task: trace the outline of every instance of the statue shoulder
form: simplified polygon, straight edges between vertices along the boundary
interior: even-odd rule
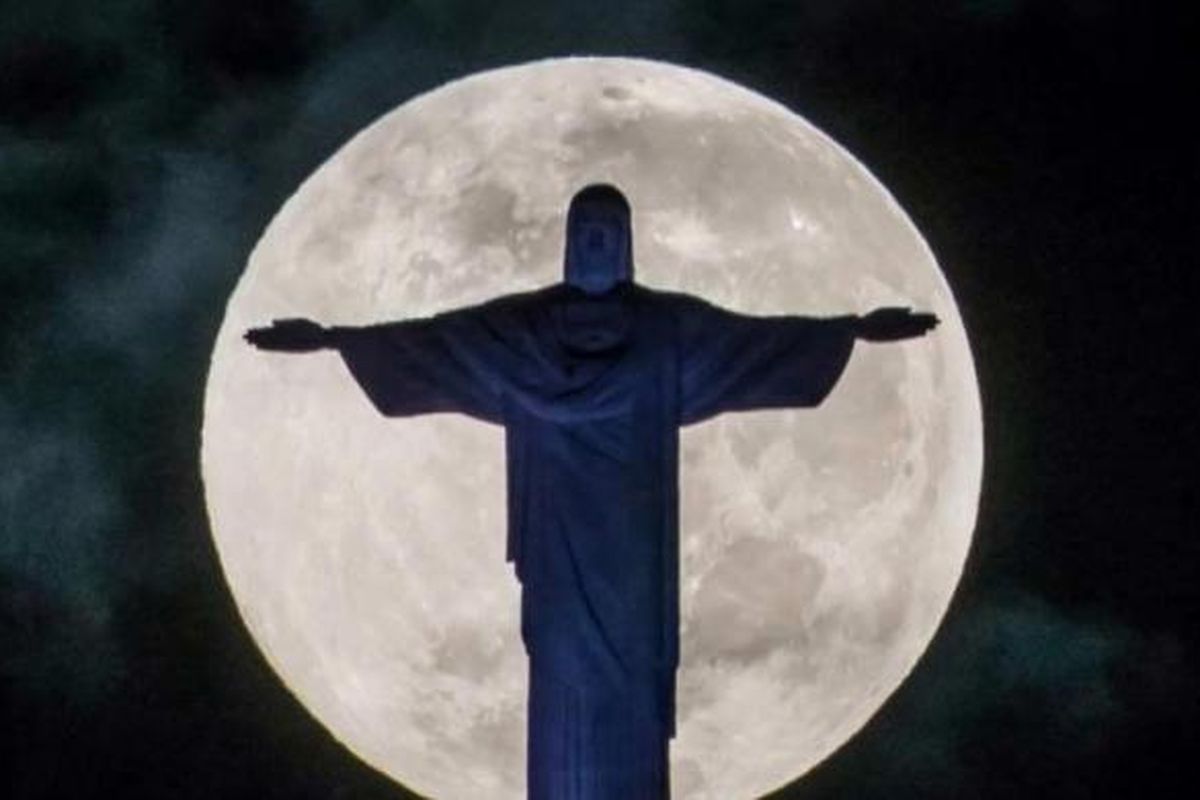
[[[642,302],[665,312],[685,312],[693,310],[712,307],[712,304],[700,297],[679,291],[651,288],[638,284],[636,286],[638,295]]]

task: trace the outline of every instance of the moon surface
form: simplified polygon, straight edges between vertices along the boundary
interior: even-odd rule
[[[924,339],[895,344],[858,344],[840,384],[818,409],[733,413],[683,431],[680,457],[682,660],[678,690],[679,730],[670,750],[673,793],[680,798],[750,798],[778,788],[808,771],[858,731],[906,676],[933,636],[961,574],[975,521],[983,462],[979,398],[968,342],[949,289],[922,237],[890,194],[844,149],[783,106],[711,74],[657,62],[619,58],[574,58],[543,61],[472,75],[414,99],[371,124],[321,166],[286,203],[262,236],[231,299],[213,353],[205,403],[201,460],[211,527],[225,574],[243,619],[269,662],[303,705],[356,755],[417,793],[438,798],[524,798],[526,658],[519,636],[519,585],[505,559],[503,430],[450,413],[388,420],[375,413],[334,352],[294,355],[258,352],[239,339],[244,329],[294,315],[345,326],[414,317],[561,280],[565,208],[574,191],[596,180],[618,184],[632,201],[636,279],[651,287],[687,291],[741,312],[837,315],[897,304],[936,312],[943,324]]]

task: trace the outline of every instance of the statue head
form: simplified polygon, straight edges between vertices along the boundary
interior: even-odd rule
[[[582,189],[572,197],[567,216],[564,268],[564,282],[589,294],[602,294],[623,283],[631,282],[633,277],[632,243],[630,206],[622,193],[616,187],[606,184],[592,184]]]

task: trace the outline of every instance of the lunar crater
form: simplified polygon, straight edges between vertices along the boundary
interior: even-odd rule
[[[780,546],[774,541],[752,536],[735,539],[722,550],[715,564],[701,579],[692,603],[694,624],[688,632],[690,650],[699,657],[748,662],[759,660],[780,649],[804,649],[807,638],[806,618],[825,578],[825,569],[818,560],[794,548]]]

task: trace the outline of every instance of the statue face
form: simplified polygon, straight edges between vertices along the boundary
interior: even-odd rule
[[[566,248],[566,269],[565,280],[570,284],[592,294],[606,292],[619,282],[632,279],[630,228],[628,207],[620,196],[594,193],[588,194],[586,189],[573,201],[569,214]]]
[[[612,209],[584,206],[578,210],[570,236],[572,283],[589,292],[602,292],[612,287],[623,275],[628,233],[620,216]]]

